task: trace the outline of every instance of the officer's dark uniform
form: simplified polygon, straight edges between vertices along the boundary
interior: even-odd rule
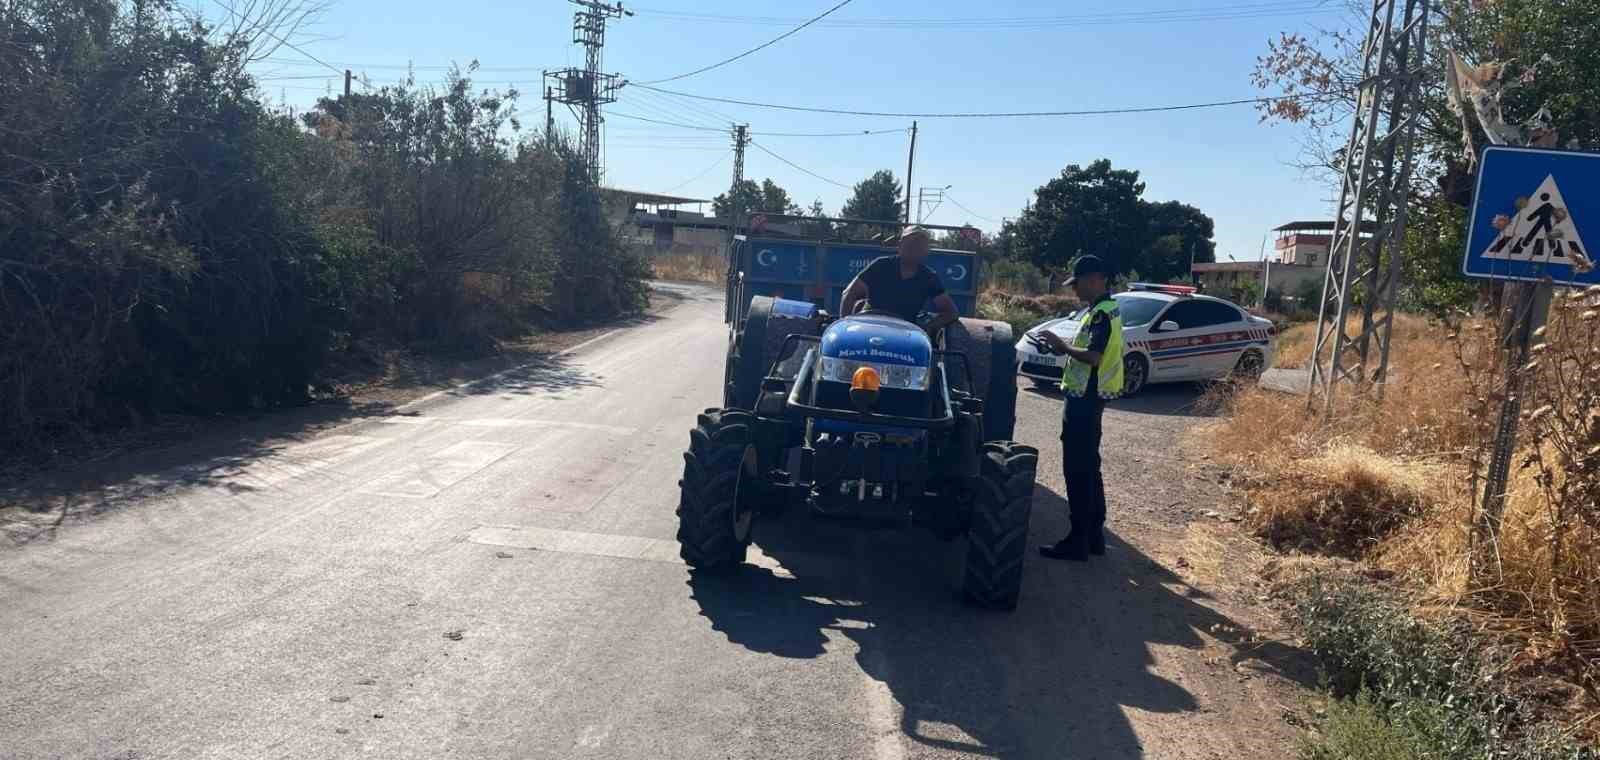
[[[1100,454],[1103,412],[1106,402],[1099,393],[1098,367],[1091,367],[1086,392],[1081,396],[1068,396],[1064,404],[1061,437],[1063,448],[1063,471],[1071,516],[1071,534],[1058,545],[1072,556],[1084,552],[1099,555],[1105,552],[1104,524],[1107,510]],[[1088,351],[1102,353],[1106,351],[1111,336],[1111,319],[1102,311],[1096,310],[1088,328],[1090,332]],[[1112,300],[1108,294],[1095,303]]]
[[[1040,552],[1049,558],[1083,560],[1090,554],[1103,554],[1105,550],[1104,525],[1107,509],[1099,449],[1102,435],[1102,418],[1106,400],[1120,395],[1122,387],[1123,347],[1120,313],[1110,294],[1103,294],[1081,315],[1079,331],[1072,342],[1075,349],[1100,354],[1101,361],[1093,366],[1070,357],[1063,373],[1062,388],[1065,396],[1061,437],[1063,448],[1063,470],[1071,519],[1071,533],[1055,545],[1041,547]],[[1085,256],[1074,264],[1074,278],[1090,273],[1105,274],[1104,264],[1097,257]]]

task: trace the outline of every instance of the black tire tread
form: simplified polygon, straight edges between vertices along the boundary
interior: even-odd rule
[[[697,425],[690,433],[690,445],[685,454],[685,469],[680,483],[680,502],[676,511],[679,521],[677,536],[680,546],[680,556],[691,568],[708,570],[729,568],[743,561],[747,544],[737,538],[733,525],[739,471],[746,447],[751,439],[752,416],[744,411],[708,409],[697,417]]]
[[[981,476],[976,483],[963,580],[963,594],[972,603],[989,609],[1014,610],[1018,603],[1026,554],[1038,452],[1035,448],[1007,441],[992,441],[982,445]]]
[[[1150,383],[1151,364],[1148,358],[1138,354],[1129,354],[1125,361],[1130,358],[1143,364],[1144,368],[1144,380],[1139,388],[1130,388],[1125,385],[1122,397],[1130,397],[1135,396],[1144,391]],[[1123,374],[1126,380],[1126,369]]]

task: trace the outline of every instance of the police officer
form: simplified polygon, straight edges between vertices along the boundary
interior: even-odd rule
[[[1054,544],[1040,547],[1040,553],[1047,558],[1080,561],[1105,552],[1104,523],[1106,515],[1106,503],[1099,450],[1105,401],[1120,396],[1123,383],[1123,350],[1122,323],[1116,302],[1109,295],[1107,267],[1099,257],[1089,255],[1078,258],[1066,283],[1088,307],[1083,313],[1077,334],[1070,344],[1047,331],[1037,337],[1052,354],[1068,356],[1060,385],[1065,397],[1061,438],[1063,446],[1063,467],[1070,512],[1071,534]]]

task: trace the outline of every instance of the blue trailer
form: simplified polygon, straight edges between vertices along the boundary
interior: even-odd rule
[[[752,298],[758,295],[808,302],[837,316],[842,292],[858,273],[875,258],[896,253],[893,247],[867,244],[752,237],[736,235],[727,284],[727,321],[735,325],[742,323]],[[962,314],[968,316],[975,315],[979,260],[975,253],[934,248],[926,262],[941,278],[944,286]]]

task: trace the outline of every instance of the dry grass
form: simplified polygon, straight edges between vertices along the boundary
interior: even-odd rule
[[[727,261],[719,254],[664,254],[649,257],[649,261],[656,279],[664,280],[721,284],[726,276]]]
[[[1275,366],[1283,368],[1303,368],[1307,366],[1314,348],[1317,322],[1305,322],[1290,326],[1279,336]],[[1409,350],[1430,342],[1433,347],[1444,348],[1440,340],[1442,334],[1432,320],[1410,315],[1397,315],[1393,331],[1393,344],[1398,350],[1402,346]],[[1434,358],[1445,357],[1443,353]],[[1418,362],[1408,362],[1414,366]]]
[[[1313,349],[1316,335],[1316,323],[1304,323],[1292,326],[1282,332],[1279,338],[1275,358],[1275,366],[1282,368],[1295,369],[1306,367]]]
[[[1493,349],[1493,327],[1473,322],[1458,330],[1411,317],[1397,322],[1385,403],[1357,402],[1329,421],[1308,411],[1305,399],[1257,389],[1244,389],[1220,400],[1228,415],[1202,432],[1207,448],[1235,467],[1250,504],[1248,525],[1278,549],[1355,558],[1384,573],[1393,573],[1415,592],[1419,606],[1447,607],[1521,643],[1520,665],[1547,676],[1553,672],[1587,692],[1562,711],[1570,717],[1600,711],[1600,520],[1595,519],[1600,449],[1600,404],[1591,388],[1600,373],[1600,323],[1588,301],[1558,310],[1525,390],[1523,434],[1497,542],[1477,541],[1483,470],[1501,393],[1496,378],[1505,373]],[[1315,325],[1290,328],[1280,343],[1279,366],[1303,365],[1309,358]]]
[[[1421,467],[1405,465],[1354,444],[1335,444],[1256,486],[1251,522],[1259,534],[1279,550],[1318,551],[1344,557],[1362,557],[1379,542],[1413,518],[1423,514],[1437,492],[1437,475]]]
[[[981,291],[978,300],[978,316],[987,319],[1007,322],[1012,326],[1014,334],[1018,336],[1047,319],[1063,316],[1076,309],[1079,303],[1076,298],[1056,295],[1032,296],[1013,293],[989,287]]]

